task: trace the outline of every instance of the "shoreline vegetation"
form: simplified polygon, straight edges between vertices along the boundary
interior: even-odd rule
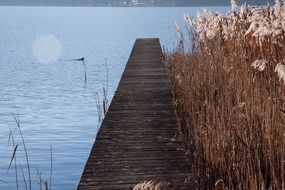
[[[199,189],[285,189],[285,183],[285,64],[285,1],[276,0],[274,5],[269,5],[265,7],[255,7],[244,5],[237,9],[236,1],[232,0],[230,13],[225,14],[215,13],[205,10],[200,12],[196,19],[186,15],[184,17],[188,30],[186,35],[177,27],[179,42],[176,49],[167,55],[167,60],[172,74],[173,90],[177,115],[179,119],[179,129],[188,154],[193,160],[194,173],[197,178],[196,182]]]
[[[25,187],[26,190],[31,190],[37,187],[41,190],[52,190],[52,184],[53,162],[53,149],[51,144],[50,149],[50,155],[49,178],[44,178],[42,174],[36,166],[36,173],[35,177],[32,177],[34,172],[31,167],[30,159],[26,145],[26,142],[22,130],[20,119],[18,114],[13,114],[12,112],[12,116],[14,120],[15,124],[14,126],[8,124],[9,131],[7,148],[12,145],[12,153],[6,175],[10,175],[10,174],[9,171],[13,169],[14,171],[11,175],[15,175],[15,186],[17,190]],[[6,183],[8,182],[2,181]]]

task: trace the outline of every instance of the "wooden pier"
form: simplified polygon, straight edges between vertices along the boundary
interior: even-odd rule
[[[114,96],[108,111],[99,131],[78,186],[79,190],[87,189],[106,190],[127,190],[132,189],[137,184],[143,181],[155,180],[169,182],[174,190],[191,189],[190,185],[187,181],[191,175],[191,171],[188,159],[180,148],[179,142],[172,140],[177,132],[177,123],[172,100],[170,77],[165,66],[162,61],[162,50],[158,39],[137,39],[116,92]]]

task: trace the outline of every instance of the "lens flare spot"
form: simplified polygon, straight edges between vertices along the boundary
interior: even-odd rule
[[[32,48],[32,52],[35,58],[41,63],[46,64],[54,62],[59,59],[60,56],[63,50],[63,47],[61,42],[57,37],[52,34],[44,34],[46,35],[41,35],[35,38],[35,39],[33,42]]]

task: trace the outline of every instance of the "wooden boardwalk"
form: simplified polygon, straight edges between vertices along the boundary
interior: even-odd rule
[[[171,140],[176,133],[177,129],[176,119],[172,103],[170,79],[167,70],[162,62],[162,53],[159,41],[158,39],[137,39],[116,92],[114,96],[106,116],[97,135],[96,142],[95,141],[77,189],[116,190],[132,189],[136,184],[142,181],[149,180],[163,180],[169,182],[175,190],[186,189],[190,189],[190,184],[186,183],[185,179],[192,175],[188,159],[179,147],[179,143]]]

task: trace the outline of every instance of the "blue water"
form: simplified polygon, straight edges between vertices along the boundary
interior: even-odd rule
[[[162,45],[169,49],[173,48],[176,42],[176,35],[174,29],[175,20],[184,27],[182,19],[183,13],[189,13],[196,16],[197,8],[93,8],[16,7],[0,7],[0,137],[0,190],[16,189],[15,170],[13,164],[8,173],[7,170],[12,153],[12,141],[8,147],[9,125],[12,129],[15,139],[15,144],[19,144],[16,156],[18,167],[18,173],[20,189],[25,189],[20,168],[22,166],[24,175],[28,177],[27,170],[20,137],[12,114],[18,114],[22,130],[25,140],[30,163],[33,189],[40,189],[38,182],[37,170],[41,173],[43,179],[49,180],[50,162],[50,148],[52,144],[53,163],[52,190],[68,190],[75,189],[82,172],[98,130],[98,116],[96,106],[96,91],[102,99],[102,88],[108,86],[108,98],[111,98],[117,86],[135,39],[139,37],[159,37]],[[41,64],[33,55],[31,50],[34,39],[42,34],[51,34],[57,37],[63,46],[63,52],[58,61],[48,64]],[[82,65],[70,59],[86,57],[87,71],[87,84],[85,85]],[[107,83],[105,59],[107,63],[109,74]],[[223,10],[227,8],[211,8],[218,10]]]

